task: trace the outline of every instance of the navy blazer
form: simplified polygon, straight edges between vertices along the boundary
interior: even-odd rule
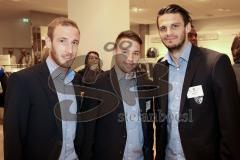
[[[214,51],[194,46],[192,46],[184,80],[181,98],[180,109],[180,114],[183,115],[187,113],[187,119],[182,119],[178,124],[180,136],[184,154],[187,160],[235,160],[239,159],[240,129],[240,109],[239,100],[237,94],[237,85],[233,70],[229,59],[226,55],[218,53]],[[165,149],[168,142],[166,117],[164,120],[162,115],[167,115],[168,111],[168,94],[171,84],[168,84],[168,65],[167,61],[162,60],[162,62],[157,63],[154,68],[154,81],[160,88],[162,96],[156,97],[156,106],[155,110],[157,111],[156,134],[156,160],[165,160]],[[201,103],[195,101],[194,98],[187,98],[187,94],[189,87],[198,86],[196,85],[201,85],[203,89],[204,95]]]
[[[10,76],[8,86],[6,93],[4,119],[4,159],[9,160],[35,160],[52,159],[50,160],[58,159],[60,155],[62,146],[62,122],[54,115],[54,106],[59,102],[46,62],[44,62],[31,67],[14,73]],[[85,133],[83,124],[77,122],[76,135],[74,142],[76,152],[80,159],[88,159],[88,151],[83,142]],[[73,80],[73,84],[80,84],[77,77]],[[76,97],[77,103],[79,103],[79,97]],[[48,86],[53,85],[53,90]]]
[[[100,117],[101,118],[96,119],[94,136],[93,159],[100,160],[122,160],[126,143],[127,137],[126,125],[125,121],[119,121],[119,115],[124,114],[123,102],[119,97],[119,103],[115,106],[114,110],[104,116]],[[112,69],[101,74],[98,79],[95,85],[96,88],[113,93],[116,97],[121,96],[119,85],[116,73],[114,67]],[[144,139],[143,150],[145,160],[153,160],[153,122],[151,118],[149,121],[142,119],[142,127]],[[146,101],[151,100],[149,96],[148,98],[139,98],[140,110],[141,114],[147,113],[147,115],[153,112],[152,106],[146,113]],[[143,75],[142,78],[137,78],[137,84],[147,85],[147,84],[151,85],[151,81],[147,80]],[[139,97],[144,97],[145,92],[141,92],[143,93],[139,93]],[[111,99],[108,100],[111,101]]]

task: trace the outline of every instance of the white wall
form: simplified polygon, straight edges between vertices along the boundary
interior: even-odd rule
[[[30,14],[31,21],[33,26],[48,26],[49,23],[54,19],[58,17],[67,17],[67,15],[64,15],[54,14],[41,12],[31,11]]]
[[[88,51],[93,50],[100,52],[100,57],[103,61],[103,70],[110,69],[111,65],[113,52],[111,51],[105,51],[104,46],[109,42],[115,42],[117,35],[121,32],[130,28],[129,11],[129,0],[103,0],[99,1],[95,0],[72,0],[68,2],[68,14],[70,18],[76,21],[80,29],[81,34],[80,43],[78,51],[78,55],[85,55]]]
[[[0,20],[0,55],[2,52],[2,48],[5,47],[25,48],[30,48],[31,46],[31,41],[30,28],[30,24],[28,23],[23,23],[21,19],[19,18],[10,18],[12,19],[8,19]]]
[[[227,54],[232,60],[231,52],[230,48],[234,37],[236,33],[240,32],[240,16],[234,16],[232,17],[216,18],[201,20],[196,20],[194,21],[194,25],[197,31],[199,40],[198,43],[199,46],[207,48],[221,52]],[[150,24],[150,35],[153,35],[158,36],[158,32],[157,29],[156,24],[152,24],[151,26]],[[161,44],[162,43],[156,44],[151,44],[151,43],[147,45],[152,45],[156,46],[161,50],[165,50]]]
[[[212,49],[220,52],[225,53],[232,59],[231,50],[232,41],[233,41],[235,35],[239,32],[240,32],[240,16],[234,16],[232,17],[218,18],[206,20],[202,20],[194,21],[194,24],[197,31],[201,39],[201,35],[208,35],[206,34],[218,35],[218,39],[214,40],[204,40],[204,39],[199,41],[199,46],[200,46]]]
[[[136,32],[134,33],[140,34],[140,25],[138,24],[130,24],[130,30]]]
[[[0,21],[0,54],[2,54],[2,51],[3,47],[9,48],[13,47],[18,48],[30,48],[32,47],[31,38],[31,25],[36,26],[47,26],[49,22],[55,18],[60,16],[64,16],[65,15],[48,14],[50,13],[35,12],[31,11],[33,12],[28,12],[20,13],[14,17],[5,18],[1,18]],[[23,17],[27,17],[31,19],[31,23],[23,23],[22,20]]]

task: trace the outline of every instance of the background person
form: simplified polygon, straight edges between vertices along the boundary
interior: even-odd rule
[[[240,34],[239,34],[237,35],[236,35],[233,41],[231,48],[233,58],[234,62],[233,67],[236,77],[238,85],[238,92],[240,97]]]
[[[78,72],[81,76],[82,77],[82,81],[85,83],[93,83],[95,82],[98,75],[104,71],[101,68],[99,54],[95,51],[89,51],[86,56],[85,59],[85,67],[83,69]]]
[[[191,25],[191,29],[189,33],[188,34],[188,39],[193,45],[198,46],[198,42],[197,35],[198,37],[196,30],[193,25]]]

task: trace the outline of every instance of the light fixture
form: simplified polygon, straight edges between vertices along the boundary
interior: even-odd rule
[[[24,18],[26,17],[22,18],[22,22],[27,23],[29,23],[30,19],[29,21],[29,18]]]
[[[131,10],[132,11],[136,13],[142,12],[144,10],[142,8],[134,7],[132,7]]]
[[[222,8],[220,8],[216,9],[220,12],[230,12],[231,10],[230,9]]]

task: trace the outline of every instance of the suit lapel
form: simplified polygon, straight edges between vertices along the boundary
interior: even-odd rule
[[[156,106],[160,108],[155,108],[155,112],[159,112],[165,114],[163,115],[167,115],[168,111],[168,93],[171,88],[170,84],[168,82],[169,65],[167,61],[164,61],[162,62],[157,63],[155,68],[154,69],[154,74],[156,78],[154,80],[156,86],[159,86],[160,90],[160,92],[157,98],[155,103],[157,103]]]
[[[117,114],[121,114],[125,115],[123,103],[121,93],[119,84],[116,72],[115,71],[114,66],[110,71],[110,78],[111,84],[113,88],[113,92],[116,93],[117,96],[120,100],[119,106],[118,107],[116,111],[117,111]],[[119,123],[121,131],[122,132],[121,135],[127,135],[126,126],[125,120],[124,122],[121,122]]]
[[[76,96],[77,108],[77,112],[80,112],[82,105],[81,103],[83,99],[81,96],[82,96],[80,89],[76,86],[79,86],[81,81],[81,80],[79,76],[79,75],[76,74],[72,82],[73,83],[74,91]]]
[[[139,103],[140,111],[141,118],[142,130],[144,138],[144,140],[148,137],[146,137],[147,135],[147,131],[148,133],[147,127],[148,117],[144,117],[148,114],[145,113],[147,113],[146,110],[146,100],[142,99],[139,99]],[[146,115],[144,116],[141,115]]]
[[[74,91],[76,96],[77,108],[77,112],[78,114],[81,110],[83,99],[81,92],[77,86],[79,86],[81,83],[80,75],[78,74],[76,74],[72,82],[73,83]],[[78,146],[80,144],[79,139],[80,141],[82,136],[83,138],[84,128],[82,123],[77,121],[76,128],[76,134],[74,142],[75,142],[75,146]]]
[[[55,105],[59,102],[55,88],[51,77],[50,74],[49,70],[47,66],[46,61],[42,63],[40,65],[39,76],[39,78],[41,85],[46,93],[47,98],[49,101],[50,110],[53,112],[54,112],[54,109]],[[62,140],[62,125],[61,120],[60,120],[54,116],[55,121],[58,132],[58,137],[61,142]],[[59,108],[58,112],[60,112],[60,107],[57,108]],[[58,113],[58,115],[62,115],[60,114]]]
[[[180,107],[180,113],[184,112],[183,111],[183,107],[185,103],[187,96],[187,92],[189,88],[190,86],[191,88],[191,84],[192,80],[193,79],[195,74],[198,67],[199,62],[201,61],[200,58],[200,53],[198,49],[196,48],[198,47],[192,46],[192,48],[190,54],[188,63],[185,76],[183,85],[182,89],[182,93]]]
[[[145,115],[146,113],[146,99],[143,97],[145,97],[144,93],[146,92],[141,92],[141,85],[147,85],[144,78],[141,74],[139,76],[137,71],[137,82],[136,86],[137,84],[138,97],[139,103],[140,115]],[[147,132],[147,128],[146,119],[147,117],[141,116],[142,130],[144,137],[147,135],[146,130]]]
[[[117,95],[120,99],[121,97],[121,93],[119,84],[116,72],[115,71],[114,66],[110,71],[110,80],[114,91]]]

